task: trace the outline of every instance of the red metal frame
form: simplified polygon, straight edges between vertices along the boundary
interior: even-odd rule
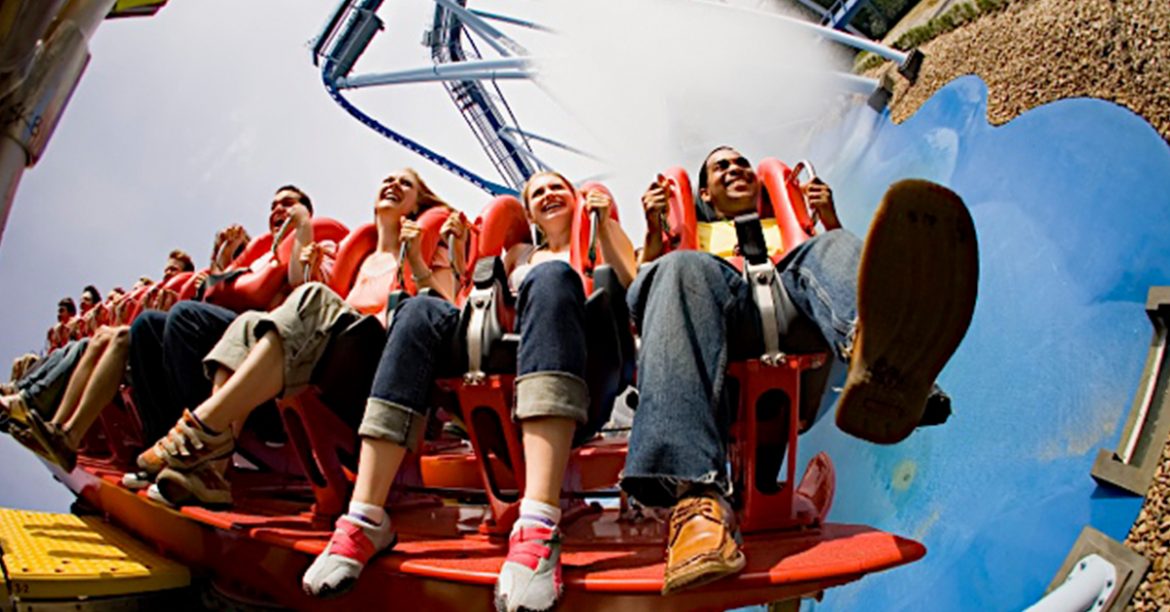
[[[109,454],[115,461],[132,465],[138,453],[145,445],[142,424],[128,387],[124,386],[119,389],[119,395],[100,412],[99,421],[102,433],[103,443]]]
[[[739,382],[738,418],[732,430],[732,441],[729,449],[733,475],[740,495],[739,524],[744,533],[818,525],[825,519],[831,506],[835,485],[834,465],[826,454],[820,453],[811,462],[798,487],[795,478],[799,421],[800,376],[802,370],[823,365],[824,356],[788,356],[780,366],[769,366],[757,359],[730,363],[727,376]],[[768,451],[784,453],[784,479],[776,484],[776,473],[760,469],[760,454]]]
[[[392,553],[377,556],[367,567],[352,593],[334,600],[318,600],[303,594],[299,577],[328,541],[330,527],[315,525],[302,503],[281,501],[259,491],[273,489],[269,474],[234,474],[232,478],[236,506],[230,511],[214,511],[198,508],[170,509],[119,486],[120,474],[106,463],[83,457],[80,468],[68,475],[50,466],[66,485],[115,521],[170,556],[207,573],[218,589],[296,609],[329,610],[381,609],[391,600],[397,606],[439,610],[492,610],[492,588],[506,552],[506,541],[474,533],[481,520],[476,507],[426,504],[393,507],[393,518],[401,540]],[[813,529],[747,535],[743,543],[749,564],[739,575],[671,597],[660,597],[665,524],[657,522],[630,523],[619,518],[615,509],[584,516],[565,527],[563,556],[565,589],[563,610],[704,610],[732,608],[816,594],[867,574],[914,561],[926,554],[921,544],[863,526],[828,524]]]

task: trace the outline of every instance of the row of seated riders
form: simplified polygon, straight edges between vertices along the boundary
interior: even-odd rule
[[[702,161],[693,205],[698,248],[679,248],[677,201],[692,202],[687,182],[658,175],[642,196],[647,238],[638,252],[622,228],[609,192],[594,183],[579,187],[555,172],[530,177],[509,212],[512,228],[487,230],[487,213],[475,225],[445,204],[411,168],[389,173],[378,189],[361,263],[345,257],[351,237],[313,216],[311,198],[291,184],[277,189],[270,209],[268,238],[251,241],[239,225],[218,234],[210,269],[183,281],[203,299],[183,299],[168,311],[144,310],[126,327],[62,346],[0,400],[12,421],[9,430],[70,471],[85,431],[116,393],[127,366],[144,434],[159,440],[140,454],[127,486],[149,486],[148,496],[172,504],[230,505],[232,488],[224,476],[243,423],[258,405],[305,390],[338,331],[373,317],[388,329],[358,430],[361,446],[352,497],[329,543],[303,575],[303,589],[313,596],[336,595],[351,588],[371,556],[394,546],[396,536],[384,505],[401,464],[427,433],[435,382],[467,373],[468,361],[457,340],[467,330],[458,303],[466,299],[479,255],[501,255],[506,285],[514,292],[516,348],[513,417],[519,425],[526,472],[519,508],[495,590],[499,610],[553,608],[561,593],[559,521],[562,482],[572,447],[593,436],[608,418],[608,408],[591,401],[587,373],[586,271],[603,262],[625,291],[629,317],[642,342],[636,359],[639,396],[620,487],[645,506],[672,508],[662,590],[666,594],[734,574],[746,564],[736,540],[727,458],[729,417],[723,370],[730,361],[761,355],[762,322],[747,278],[727,261],[736,251],[731,218],[761,210],[761,176],[738,150],[719,146]],[[761,223],[785,298],[820,337],[819,347],[850,366],[835,418],[844,432],[875,443],[896,443],[919,426],[928,407],[948,401],[933,382],[967,331],[975,298],[977,259],[974,229],[962,200],[942,187],[920,181],[898,182],[884,196],[865,242],[841,227],[829,186],[816,178],[799,187],[799,195],[825,230],[782,247],[776,224]],[[37,399],[37,388],[61,371],[72,375],[56,403]],[[238,291],[248,282],[267,284],[269,291]],[[527,223],[535,227],[540,245],[532,245]],[[399,302],[391,294],[396,289],[414,297]],[[582,230],[591,212],[596,228]]]
[[[167,310],[179,300],[185,286],[190,283],[193,290],[197,279],[192,278],[195,268],[192,258],[181,249],[174,249],[168,255],[161,282],[156,283],[148,276],[141,276],[128,291],[120,286],[112,288],[104,300],[95,285],[85,286],[77,303],[69,296],[59,301],[57,307],[57,321],[48,331],[46,344],[50,352],[62,347],[71,340],[78,340],[92,336],[102,327],[113,327],[129,324],[141,310]],[[13,381],[22,377],[13,375]]]
[[[88,284],[82,291],[79,311],[71,298],[64,298],[58,304],[57,322],[47,333],[49,352],[44,360],[31,353],[15,360],[12,372],[12,383],[0,385],[0,423],[7,427],[8,405],[31,408],[40,416],[52,419],[46,424],[57,433],[55,440],[66,457],[81,445],[84,437],[105,406],[113,399],[122,382],[129,346],[130,323],[143,311],[152,310],[166,311],[181,299],[193,297],[183,293],[183,287],[189,284],[194,288],[194,263],[190,256],[177,248],[168,254],[161,281],[156,283],[142,276],[128,292],[116,286],[103,301],[96,287]],[[13,434],[19,437],[24,431],[18,428]],[[62,462],[69,465],[73,459],[66,459]]]

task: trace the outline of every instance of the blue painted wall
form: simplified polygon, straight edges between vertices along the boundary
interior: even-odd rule
[[[844,436],[824,417],[802,440],[800,467],[817,451],[828,450],[838,468],[838,491],[830,520],[873,525],[922,540],[930,551],[924,561],[837,589],[806,610],[1019,610],[1040,597],[1085,523],[1123,541],[1142,500],[1097,487],[1089,473],[1098,448],[1116,448],[1153,333],[1143,308],[1148,286],[1170,283],[1170,148],[1143,119],[1114,104],[1088,99],[1066,100],[1035,109],[999,128],[986,122],[986,86],[973,76],[950,83],[901,126],[867,108],[858,108],[833,132],[820,139],[810,157],[833,186],[845,226],[863,232],[886,185],[903,177],[922,177],[950,186],[969,203],[979,233],[981,262],[980,295],[970,332],[939,380],[954,398],[955,414],[945,426],[920,430],[900,446],[880,447]]]

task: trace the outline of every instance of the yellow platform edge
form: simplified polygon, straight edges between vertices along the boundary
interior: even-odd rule
[[[160,7],[166,4],[167,0],[117,0],[110,12],[114,13],[150,7]]]
[[[121,595],[159,591],[189,586],[192,577],[186,567],[160,555],[118,528],[98,518],[7,509],[0,509],[0,547],[6,576],[8,596],[24,600],[58,600]]]

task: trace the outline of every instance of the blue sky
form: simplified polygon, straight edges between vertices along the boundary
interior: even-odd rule
[[[352,227],[369,219],[374,188],[385,173],[405,165],[415,167],[445,199],[473,215],[487,200],[487,196],[380,137],[345,114],[327,97],[309,57],[309,44],[335,3],[313,0],[172,2],[152,18],[104,22],[91,42],[92,59],[39,165],[24,174],[0,246],[0,322],[0,363],[42,347],[58,300],[92,283],[104,292],[116,285],[129,286],[140,275],[159,276],[167,252],[176,247],[190,252],[199,265],[207,260],[214,233],[227,224],[240,222],[255,236],[265,231],[268,200],[276,186],[293,182],[312,194],[318,214],[338,218]],[[540,14],[568,31],[563,39],[516,34],[527,46],[550,55],[543,84],[508,83],[505,89],[527,127],[589,147],[612,161],[608,166],[551,156],[571,177],[609,171],[629,233],[639,240],[638,193],[656,171],[676,162],[690,168],[715,143],[759,141],[763,106],[805,119],[812,96],[792,96],[792,78],[758,79],[761,71],[781,68],[772,58],[795,55],[790,43],[760,36],[749,51],[741,45],[746,27],[766,27],[750,17],[724,22],[712,21],[709,8],[677,10],[677,1],[614,2],[590,4],[612,12],[584,11],[574,3],[484,2],[478,4],[530,17]],[[498,181],[445,93],[437,83],[355,93],[352,99],[378,118]],[[429,57],[419,42],[434,5],[417,1],[390,3],[379,13],[389,24],[357,67],[359,72],[421,66]],[[0,460],[12,469],[0,470],[0,505],[64,510],[71,496],[45,476],[48,471],[7,437],[0,437]],[[816,66],[815,48],[799,48],[800,68]],[[773,144],[760,151],[741,143],[754,155],[781,153]],[[700,27],[705,45],[694,45]]]

